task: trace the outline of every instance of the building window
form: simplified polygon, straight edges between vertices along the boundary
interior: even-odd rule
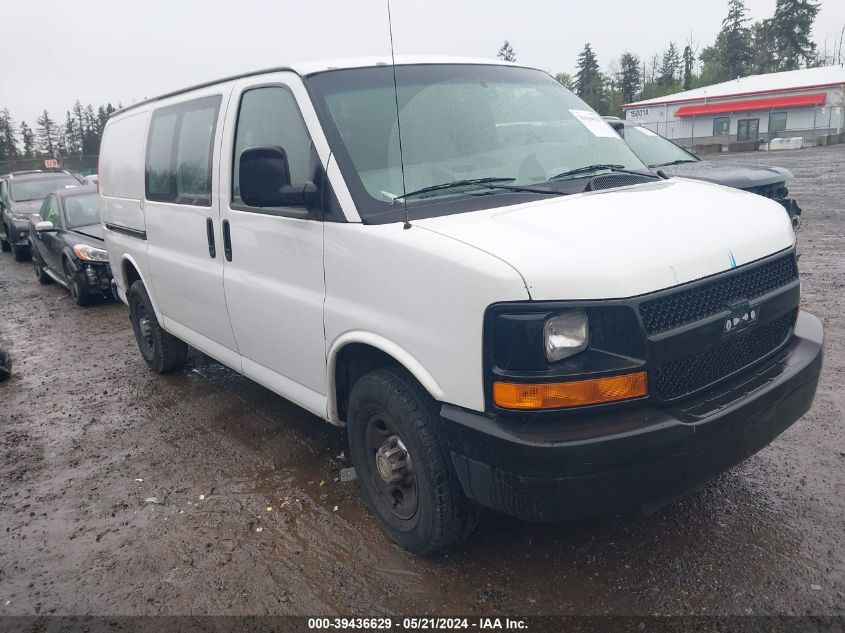
[[[780,132],[786,131],[787,114],[786,112],[778,112],[769,114],[769,124],[768,129],[770,136]]]
[[[729,134],[730,117],[716,117],[713,121],[713,136],[725,136]]]
[[[759,125],[759,119],[743,119],[738,121],[737,130],[737,141],[753,141],[758,139]]]

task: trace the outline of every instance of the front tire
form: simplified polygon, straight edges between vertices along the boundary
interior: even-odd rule
[[[394,366],[386,366],[367,373],[356,382],[350,395],[348,422],[348,434],[350,454],[365,501],[391,539],[401,547],[413,553],[427,555],[434,554],[461,540],[473,531],[478,522],[479,506],[466,497],[455,473],[441,425],[437,403],[406,370]]]
[[[0,250],[2,250],[2,252],[8,252],[12,249],[9,243],[6,239],[0,238]]]
[[[91,299],[84,286],[80,280],[78,275],[69,261],[65,260],[64,265],[67,282],[71,297],[76,305],[82,307],[88,305]]]
[[[42,265],[40,259],[35,250],[32,250],[32,259],[34,270],[39,282],[42,284],[48,284],[52,281],[49,275],[47,274]]]
[[[154,372],[162,374],[175,371],[183,367],[187,354],[187,344],[163,330],[158,322],[148,294],[142,282],[137,280],[131,285],[128,296],[130,319],[139,349],[147,363]]]

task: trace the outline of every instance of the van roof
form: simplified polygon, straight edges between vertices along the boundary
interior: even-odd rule
[[[129,110],[167,98],[218,84],[243,78],[285,71],[293,72],[303,77],[322,72],[341,69],[360,68],[392,65],[392,60],[388,55],[377,57],[356,57],[309,61],[302,62],[285,66],[274,67],[251,71],[204,82],[147,99],[115,111],[111,116],[114,117]],[[461,64],[495,65],[529,67],[524,65],[494,59],[447,56],[430,56],[397,56],[395,60],[396,65]]]

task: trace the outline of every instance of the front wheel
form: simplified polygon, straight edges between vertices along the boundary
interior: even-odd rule
[[[85,288],[80,280],[80,274],[77,274],[69,260],[65,260],[64,265],[66,278],[68,283],[68,287],[72,298],[77,306],[87,306],[90,302],[90,297]]]
[[[402,368],[387,366],[368,372],[356,382],[350,395],[348,422],[348,436],[351,460],[357,471],[359,484],[366,502],[392,540],[408,551],[419,554],[434,554],[465,538],[477,526],[479,507],[465,496],[453,467],[441,426],[437,404],[419,383]]]
[[[131,285],[128,296],[130,319],[138,346],[145,360],[153,371],[157,373],[167,373],[180,369],[186,360],[187,352],[187,344],[165,331],[158,322],[148,294],[142,282],[137,280]]]
[[[33,250],[32,260],[35,273],[37,277],[39,282],[43,284],[47,284],[51,282],[51,279],[44,269],[36,252]]]
[[[11,250],[11,247],[9,243],[6,239],[0,238],[0,250],[2,250],[2,252],[7,252]]]

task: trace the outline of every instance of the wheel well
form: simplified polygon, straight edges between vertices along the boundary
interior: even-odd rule
[[[339,418],[345,421],[349,397],[352,387],[361,376],[379,367],[387,365],[401,365],[396,359],[379,349],[363,343],[351,343],[341,349],[338,354],[335,369],[335,394]]]
[[[135,281],[141,280],[141,277],[133,264],[128,259],[123,262],[123,274],[125,282],[125,288],[127,293],[131,286]]]

